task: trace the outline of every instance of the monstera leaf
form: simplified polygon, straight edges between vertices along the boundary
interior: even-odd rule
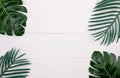
[[[29,73],[30,68],[29,70],[29,68],[25,68],[25,66],[30,64],[30,62],[26,59],[22,57],[26,54],[19,54],[19,50],[18,50],[13,49],[9,51],[3,56],[1,56],[0,61],[0,78],[25,78],[28,76],[25,74]]]
[[[27,9],[23,6],[22,7],[22,3],[23,5],[22,0],[0,0],[0,34],[6,34],[12,36],[14,33],[16,36],[20,36],[24,34],[25,30],[26,23],[27,19],[26,15],[22,13],[27,13]]]
[[[93,31],[93,34],[92,34],[95,38],[95,40],[100,40],[101,42],[101,44],[108,45],[114,42],[118,42],[118,41],[120,37],[120,0],[103,0],[97,3],[95,8],[94,9],[92,17],[90,20],[90,24],[91,23],[89,27],[91,28],[88,30]]]
[[[92,74],[88,76],[90,77],[88,78],[120,78],[120,55],[117,59],[115,55],[116,54],[110,53],[110,54],[107,52],[103,52],[103,55],[101,52],[97,51],[95,51],[92,56],[92,58],[91,56],[92,60],[90,62],[91,67],[89,67],[89,72]]]

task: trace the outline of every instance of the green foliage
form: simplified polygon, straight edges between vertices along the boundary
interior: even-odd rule
[[[27,9],[23,6],[22,7],[22,3],[23,5],[22,0],[0,0],[0,34],[6,34],[12,36],[14,33],[16,36],[20,36],[24,34],[26,25],[27,17],[25,14],[22,13],[27,13]]]
[[[95,51],[92,56],[92,58],[91,56],[92,60],[90,62],[91,67],[89,67],[89,72],[92,74],[88,76],[90,77],[88,78],[120,78],[120,55],[117,59],[115,55],[116,54],[110,53],[110,54],[107,52],[103,52],[103,55],[101,52],[97,51]]]
[[[26,59],[25,59],[22,57],[26,54],[19,54],[19,50],[13,49],[9,51],[8,51],[5,55],[0,57],[0,78],[25,78],[28,76],[25,74],[29,73],[30,68],[29,70],[29,68],[25,68],[25,66],[30,64],[30,62]]]
[[[89,25],[90,29],[88,30],[93,31],[93,34],[92,34],[95,38],[95,40],[100,40],[101,42],[101,44],[108,45],[114,42],[118,42],[118,41],[120,37],[120,0],[103,0],[97,3],[95,8],[94,9],[92,17],[90,20],[91,25]]]

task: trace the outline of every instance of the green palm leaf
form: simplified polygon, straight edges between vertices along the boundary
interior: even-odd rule
[[[92,17],[90,20],[91,25],[89,25],[90,29],[89,30],[94,32],[92,35],[94,36],[96,40],[100,40],[101,42],[101,44],[108,45],[114,42],[115,40],[117,43],[120,37],[120,0],[102,0],[102,1],[97,3],[95,8],[94,9]]]
[[[0,0],[0,34],[6,34],[12,36],[14,33],[16,36],[20,36],[24,34],[25,30],[24,27],[25,29],[27,19],[26,15],[22,13],[27,13],[27,9],[23,6],[22,7],[22,3],[23,5],[22,0]]]
[[[25,78],[28,76],[25,74],[29,73],[30,68],[29,70],[29,68],[25,68],[25,66],[30,64],[30,62],[26,59],[25,59],[22,57],[26,54],[19,54],[19,50],[18,50],[13,49],[9,51],[3,56],[1,56],[0,61],[0,78]]]
[[[97,51],[95,51],[92,56],[92,58],[91,56],[92,60],[90,62],[91,67],[89,67],[89,72],[92,74],[88,76],[90,77],[88,78],[120,78],[120,57],[119,55],[118,60],[115,55],[116,54],[110,53],[110,54],[107,52],[103,52],[103,55],[101,52]]]

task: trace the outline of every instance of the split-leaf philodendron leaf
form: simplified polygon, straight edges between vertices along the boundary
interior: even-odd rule
[[[0,78],[26,78],[27,77],[27,73],[29,73],[30,68],[27,68],[25,67],[31,63],[26,59],[22,57],[26,54],[19,54],[19,50],[13,49],[9,51],[5,54],[5,55],[0,57]]]
[[[89,30],[94,32],[92,35],[97,39],[95,40],[100,40],[101,42],[101,44],[108,45],[114,42],[114,41],[117,42],[118,42],[118,41],[120,37],[120,0],[103,0],[99,2],[98,2],[95,7],[93,13],[92,18],[90,20],[91,25],[89,26],[90,28]]]
[[[92,74],[88,76],[90,77],[88,78],[120,78],[120,56],[117,58],[115,54],[106,52],[103,52],[103,55],[101,52],[97,51],[95,51],[92,56],[92,58],[91,56],[92,60],[90,62],[91,67],[89,67],[89,72]]]
[[[27,17],[25,14],[22,13],[27,13],[27,9],[23,6],[21,5],[23,4],[22,0],[0,0],[0,34],[6,34],[12,36],[13,35],[20,36],[24,34],[26,25]]]

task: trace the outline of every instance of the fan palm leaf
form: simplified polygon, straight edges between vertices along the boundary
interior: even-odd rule
[[[92,74],[88,76],[90,77],[88,78],[120,78],[120,55],[118,58],[114,55],[116,54],[110,53],[109,55],[109,53],[104,51],[103,54],[101,52],[97,51],[95,51],[92,56],[92,58],[91,56],[92,60],[90,62],[91,67],[89,67],[89,72]]]
[[[27,16],[24,14],[22,13],[27,13],[27,9],[23,6],[22,7],[22,3],[23,5],[22,0],[0,0],[0,34],[6,34],[12,36],[14,33],[16,36],[20,36],[24,34],[25,30],[26,23],[27,19]]]
[[[92,18],[90,20],[91,25],[89,25],[90,29],[88,30],[95,32],[92,34],[95,38],[95,40],[101,40],[101,44],[108,45],[114,42],[114,41],[117,42],[118,42],[118,41],[120,37],[120,0],[103,0],[99,2],[98,2],[95,7],[93,13]]]
[[[28,76],[25,74],[29,73],[29,71],[30,69],[25,67],[25,66],[30,64],[30,62],[26,59],[25,59],[22,57],[26,54],[19,54],[19,50],[13,49],[9,51],[3,56],[1,56],[0,61],[0,78],[25,78]]]

